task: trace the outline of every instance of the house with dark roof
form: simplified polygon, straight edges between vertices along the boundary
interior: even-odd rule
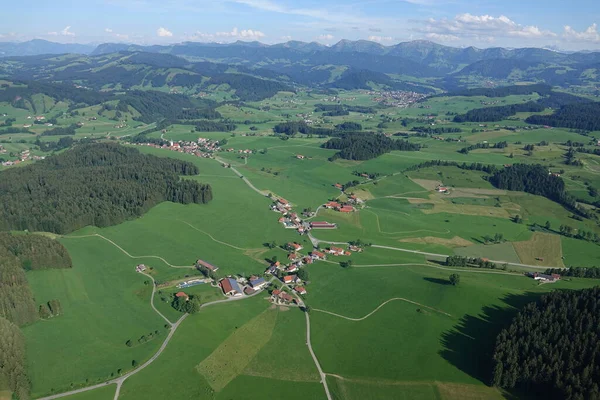
[[[236,280],[232,278],[224,278],[219,283],[225,295],[230,296],[237,297],[242,296],[242,290]]]
[[[267,283],[264,278],[260,277],[252,277],[249,282],[250,286],[254,289],[257,290],[262,288],[267,285]]]

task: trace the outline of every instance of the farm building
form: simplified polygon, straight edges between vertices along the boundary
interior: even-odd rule
[[[219,268],[205,261],[199,259],[199,260],[196,261],[196,266],[197,268],[204,267],[213,272],[217,271]]]
[[[300,244],[295,242],[293,243],[291,243],[291,242],[287,244],[287,248],[294,251],[299,251],[303,249],[303,246]]]
[[[239,285],[235,279],[231,278],[225,278],[220,281],[220,285],[222,289],[224,294],[230,296],[238,297],[242,295],[242,291]]]
[[[254,289],[257,290],[262,288],[267,285],[267,283],[264,278],[258,277],[251,277],[249,281],[250,286]]]
[[[290,303],[294,301],[293,297],[289,294],[283,291],[279,290],[274,290],[271,298],[273,302],[278,303]]]
[[[535,280],[545,282],[555,282],[561,279],[560,275],[556,274],[546,275],[548,274],[543,274],[535,272],[531,273],[527,273],[527,276],[532,278]]]
[[[317,251],[315,250],[310,253],[311,257],[316,260],[325,260],[326,258],[326,254],[322,253],[323,252]]]
[[[290,261],[294,261],[299,259],[300,257],[301,256],[297,253],[290,253],[288,256],[288,260]]]
[[[344,205],[343,207],[339,208],[339,212],[346,213],[350,213],[355,211],[354,207],[353,207],[350,205]]]
[[[206,283],[204,282],[206,281],[198,279],[194,279],[192,280],[183,282],[177,285],[178,288],[183,289],[181,288],[186,288],[202,284]]]
[[[146,266],[144,264],[140,264],[136,266],[136,272],[142,272],[146,270]]]
[[[311,222],[310,224],[312,229],[334,229],[337,227],[336,224],[327,222]]]
[[[278,203],[282,205],[284,207],[289,208],[290,206],[289,202],[285,199],[283,198],[279,198],[278,201]]]

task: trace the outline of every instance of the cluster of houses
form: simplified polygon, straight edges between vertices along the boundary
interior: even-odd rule
[[[427,96],[416,92],[404,91],[387,91],[383,92],[375,91],[369,91],[368,94],[372,96],[374,101],[384,104],[391,107],[405,108],[421,100]]]
[[[311,229],[333,229],[337,228],[336,224],[325,222],[307,222],[301,219],[297,213],[293,211],[290,203],[285,198],[279,198],[271,205],[271,209],[282,214],[278,221],[287,229],[295,229],[301,235],[307,234]]]
[[[166,144],[160,145],[152,143],[139,143],[138,145],[164,149],[193,155],[198,157],[207,158],[213,158],[213,153],[220,151],[221,149],[218,141],[204,138],[200,138],[196,141],[177,141],[179,142],[170,141]]]
[[[23,150],[19,155],[19,159],[12,161],[6,161],[2,162],[2,166],[13,166],[29,160],[41,160],[45,159],[45,156],[39,156],[30,154],[30,150]],[[6,150],[3,150],[0,145],[0,153],[6,153]]]
[[[324,203],[324,207],[328,209],[332,209],[339,212],[346,213],[350,213],[355,211],[354,207],[352,205],[346,204],[341,204],[335,201],[331,201],[325,204]]]
[[[536,272],[528,272],[526,275],[531,278],[532,278],[537,281],[544,283],[553,283],[559,280],[560,280],[561,276],[558,274],[553,274],[549,275]]]
[[[240,297],[244,295],[252,295],[264,288],[269,284],[263,277],[252,276],[248,279],[231,277],[222,278],[219,282],[219,286],[223,292],[224,295],[230,297]]]

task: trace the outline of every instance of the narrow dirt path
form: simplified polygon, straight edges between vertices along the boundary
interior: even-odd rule
[[[355,322],[362,321],[366,319],[374,314],[383,307],[387,304],[394,301],[401,301],[413,304],[445,315],[452,318],[452,315],[448,313],[438,309],[428,306],[422,304],[405,298],[393,298],[386,301],[380,305],[374,310],[368,314],[363,317],[359,318],[353,318],[334,313],[329,311],[317,309],[313,309],[311,310],[331,315],[351,321]]]
[[[157,259],[163,262],[167,265],[172,268],[183,269],[194,269],[194,266],[179,266],[171,264],[163,258],[158,256],[151,255],[139,256],[134,256],[125,250],[113,241],[99,234],[90,234],[92,235],[74,236],[63,236],[60,238],[69,239],[76,239],[94,237],[98,237],[110,243],[117,248],[122,252],[129,257],[133,259],[137,259],[152,258]]]

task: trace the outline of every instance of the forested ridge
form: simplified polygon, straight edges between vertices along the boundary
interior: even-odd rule
[[[516,316],[511,325],[502,331],[498,336],[493,357],[494,364],[492,384],[509,389],[517,387],[532,392],[538,392],[543,398],[560,399],[600,399],[600,288],[596,288],[578,291],[556,291],[542,297],[539,302],[529,304]]]
[[[531,85],[518,85],[504,86],[493,88],[478,88],[458,90],[438,95],[435,97],[447,97],[458,96],[471,97],[475,96],[496,97],[506,97],[512,95],[530,95],[534,93],[537,93],[542,96],[550,94],[553,88],[549,85],[543,84],[533,84]]]
[[[178,175],[197,175],[198,168],[189,162],[140,154],[137,149],[111,144],[82,144],[69,151],[50,157],[26,167],[0,171],[0,230],[20,230],[43,231],[64,234],[89,225],[106,226],[118,224],[129,218],[140,216],[155,205],[163,201],[171,201],[185,204],[192,203],[206,203],[212,199],[211,187],[190,179],[182,180]]]

